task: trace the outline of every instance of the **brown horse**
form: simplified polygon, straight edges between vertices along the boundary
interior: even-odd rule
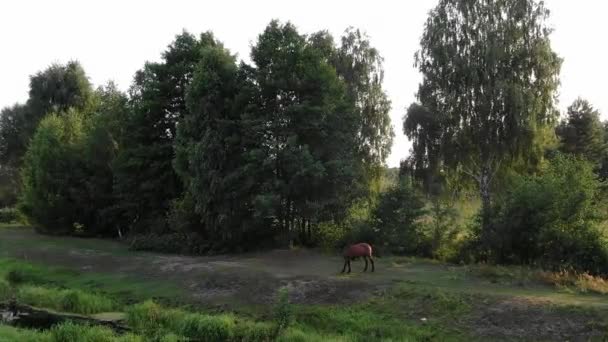
[[[341,273],[345,272],[347,266],[348,266],[348,270],[347,274],[351,272],[351,268],[350,261],[362,256],[365,261],[365,267],[363,271],[367,271],[368,265],[368,257],[371,264],[371,272],[374,272],[374,262],[372,256],[372,248],[369,244],[365,243],[359,243],[350,246],[344,250],[344,260],[345,260],[343,269]]]

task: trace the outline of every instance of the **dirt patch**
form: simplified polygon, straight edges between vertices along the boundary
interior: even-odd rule
[[[472,329],[478,336],[491,339],[506,339],[522,341],[588,341],[593,338],[604,337],[608,332],[608,325],[596,321],[597,316],[589,313],[557,308],[548,302],[544,301],[513,297],[490,303],[486,305],[477,305],[469,322]]]

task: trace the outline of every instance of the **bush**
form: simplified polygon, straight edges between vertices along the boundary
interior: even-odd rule
[[[0,210],[0,223],[12,223],[19,222],[21,219],[19,213],[16,209],[12,208],[3,208],[1,209]]]
[[[493,216],[490,229],[483,231],[479,230],[477,250],[480,257],[499,263],[534,264],[556,270],[567,268],[594,274],[608,274],[608,251],[607,244],[597,226],[599,220],[597,203],[600,184],[593,172],[593,167],[589,163],[569,156],[557,155],[540,175],[536,176],[521,177],[515,180],[503,198],[498,201],[493,209]]]

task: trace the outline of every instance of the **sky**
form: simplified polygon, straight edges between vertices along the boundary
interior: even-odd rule
[[[98,86],[113,80],[123,91],[128,88],[136,71],[142,67],[145,61],[159,61],[161,53],[183,29],[195,34],[210,30],[234,53],[248,62],[250,47],[271,19],[290,21],[297,26],[301,33],[311,33],[325,28],[337,38],[350,26],[360,28],[369,35],[372,43],[385,59],[385,74],[384,87],[392,102],[391,116],[396,136],[391,155],[387,161],[389,166],[398,166],[400,160],[408,155],[410,144],[402,132],[402,118],[408,105],[415,101],[415,95],[421,76],[414,67],[414,57],[428,12],[436,5],[437,0],[396,1],[388,0],[307,0],[303,1],[269,0],[210,1],[188,0],[159,1],[131,0],[80,1],[62,0],[46,1],[21,0],[0,2],[0,108],[26,101],[30,76],[54,63],[63,63],[74,59],[80,61],[93,85]],[[607,2],[603,0],[545,0],[546,5],[552,12],[550,23],[555,30],[551,37],[554,50],[564,59],[559,92],[559,108],[563,113],[572,101],[580,96],[589,100],[602,114],[602,119],[608,119],[608,64],[606,60],[608,49],[605,38],[608,33]]]

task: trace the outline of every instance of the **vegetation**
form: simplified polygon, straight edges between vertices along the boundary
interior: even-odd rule
[[[416,101],[407,108],[402,127],[413,147],[398,169],[385,167],[394,136],[390,119],[391,103],[383,87],[383,58],[364,31],[349,27],[338,40],[326,31],[304,34],[292,23],[272,20],[251,44],[250,61],[239,60],[211,31],[196,36],[183,30],[166,48],[158,62],[146,62],[136,74],[127,93],[120,91],[112,82],[94,89],[80,63],[54,64],[30,77],[28,101],[0,110],[0,226],[32,225],[39,233],[77,237],[80,245],[92,247],[91,237],[125,240],[130,250],[109,249],[126,257],[138,251],[202,255],[280,248],[319,247],[333,254],[356,242],[372,243],[375,256],[388,257],[394,268],[402,267],[403,256],[434,258],[436,263],[469,264],[450,277],[485,281],[550,285],[564,292],[608,294],[608,224],[605,181],[608,177],[608,124],[588,100],[577,98],[561,119],[555,106],[562,60],[552,48],[548,9],[541,0],[468,1],[439,0],[425,23],[414,65],[422,74]],[[249,317],[233,312],[210,313],[177,306],[191,304],[183,290],[159,280],[152,285],[136,279],[87,273],[75,277],[73,272],[0,258],[0,303],[13,299],[26,304],[87,315],[125,309],[129,326],[136,335],[120,335],[104,328],[62,323],[46,331],[32,332],[0,326],[0,337],[52,341],[161,340],[339,340],[448,339],[467,335],[448,323],[477,309],[468,296],[420,291],[422,286],[392,286],[372,299],[342,306],[293,306],[287,289],[280,293],[274,310]],[[48,250],[26,241],[0,242],[0,256],[49,255],[72,243],[58,238]],[[390,302],[422,308],[432,318],[421,325],[412,323],[419,318],[388,309]],[[194,267],[178,257],[172,267]],[[431,282],[451,282],[434,277]]]

